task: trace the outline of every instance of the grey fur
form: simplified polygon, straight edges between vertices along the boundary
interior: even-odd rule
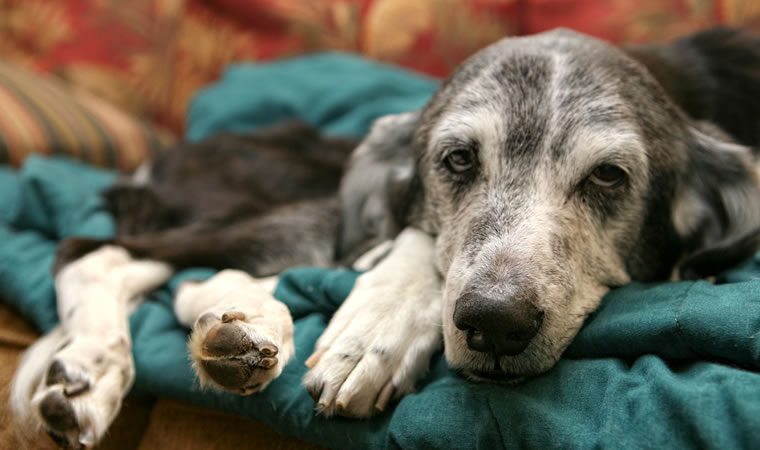
[[[741,241],[744,253],[755,251],[760,218],[760,189],[750,148],[729,142],[722,132],[703,132],[705,126],[688,118],[641,63],[606,43],[564,29],[527,37],[503,39],[473,56],[441,87],[421,112],[384,120],[362,145],[343,183],[342,192],[350,192],[350,205],[360,205],[370,192],[385,192],[381,182],[360,193],[357,180],[381,180],[394,164],[404,169],[412,156],[414,166],[406,187],[405,222],[436,236],[438,268],[445,279],[443,317],[445,352],[449,364],[475,379],[520,378],[550,369],[608,290],[634,280],[668,279],[678,263],[714,250],[732,253]],[[465,294],[514,301],[514,292],[530,292],[531,304],[545,314],[540,331],[521,354],[501,356],[469,350],[464,333],[451,320],[459,297]],[[626,173],[622,184],[607,188],[590,181],[591,174],[602,164],[615,165]],[[473,168],[463,174],[452,173],[445,157],[455,150],[473,154]],[[366,175],[375,170],[375,179]]]
[[[341,204],[341,222],[337,247],[338,259],[345,261],[352,261],[370,248],[394,236],[399,232],[408,213],[408,203],[406,194],[412,181],[414,162],[413,155],[408,150],[412,142],[414,129],[419,117],[419,111],[387,116],[377,120],[370,133],[352,154],[345,174],[341,182],[340,196]]]

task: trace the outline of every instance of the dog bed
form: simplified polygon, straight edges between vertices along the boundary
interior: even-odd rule
[[[348,294],[358,274],[350,271],[297,268],[284,273],[274,295],[288,305],[295,320],[296,357],[264,392],[247,397],[201,390],[189,364],[185,343],[187,332],[172,315],[171,296],[182,279],[208,277],[214,272],[201,268],[181,272],[137,309],[130,320],[138,376],[132,394],[161,395],[258,419],[287,434],[335,448],[497,448],[510,447],[555,448],[651,448],[674,447],[749,448],[760,440],[760,256],[719,277],[716,282],[634,283],[610,293],[551,372],[519,385],[471,384],[449,369],[439,353],[416,393],[407,396],[392,409],[372,420],[324,419],[313,414],[313,402],[299,382],[307,369],[303,364],[332,314]],[[188,137],[194,140],[221,130],[248,132],[283,118],[298,117],[328,133],[362,135],[376,116],[420,107],[438,85],[434,80],[346,55],[322,54],[267,64],[232,66],[218,83],[197,96],[189,113]],[[0,167],[0,298],[4,298],[42,330],[48,330],[58,322],[50,269],[57,240],[76,235],[107,237],[113,233],[113,220],[101,210],[98,192],[115,181],[115,174],[67,159],[30,157],[19,171]]]

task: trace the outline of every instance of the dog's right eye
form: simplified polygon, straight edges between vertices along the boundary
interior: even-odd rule
[[[473,156],[471,151],[467,150],[455,150],[448,154],[448,155],[445,159],[445,164],[448,170],[455,173],[462,173],[471,169],[473,165]]]
[[[621,184],[626,179],[626,173],[624,170],[617,166],[609,164],[602,164],[595,169],[591,174],[589,178],[590,181],[602,187],[609,188],[615,187]]]

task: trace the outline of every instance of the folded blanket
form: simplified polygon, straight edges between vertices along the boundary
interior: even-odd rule
[[[760,436],[760,257],[710,282],[634,284],[610,292],[552,372],[516,386],[470,384],[448,368],[441,354],[436,356],[418,390],[384,414],[372,420],[325,419],[314,415],[313,402],[299,382],[307,369],[303,364],[332,314],[348,294],[358,274],[350,271],[301,268],[284,273],[274,295],[288,305],[295,320],[296,357],[264,392],[247,397],[201,390],[190,368],[185,342],[187,333],[172,315],[171,296],[182,279],[208,277],[213,271],[205,269],[182,271],[136,310],[130,320],[137,373],[135,392],[173,397],[199,405],[231,411],[266,422],[286,434],[336,448],[461,448],[544,447],[582,448],[599,447],[632,448],[692,447],[733,448],[757,446]],[[345,55],[327,54],[262,65],[243,65],[230,68],[219,83],[197,96],[189,115],[189,135],[193,140],[220,130],[250,131],[276,120],[295,115],[327,132],[361,135],[376,116],[419,107],[436,87],[435,81]],[[113,232],[113,221],[101,209],[97,193],[114,180],[114,174],[63,159],[30,158],[19,172],[0,168],[0,295],[44,331],[57,323],[50,267],[56,241],[71,235],[108,236]]]

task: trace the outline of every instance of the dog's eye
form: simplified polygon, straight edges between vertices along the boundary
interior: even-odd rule
[[[445,158],[445,164],[450,171],[457,173],[462,173],[471,169],[473,165],[473,159],[472,152],[467,150],[454,150]]]
[[[609,164],[604,164],[597,167],[591,174],[589,178],[590,181],[600,186],[609,188],[618,186],[626,179],[626,173],[624,170],[617,166]]]

